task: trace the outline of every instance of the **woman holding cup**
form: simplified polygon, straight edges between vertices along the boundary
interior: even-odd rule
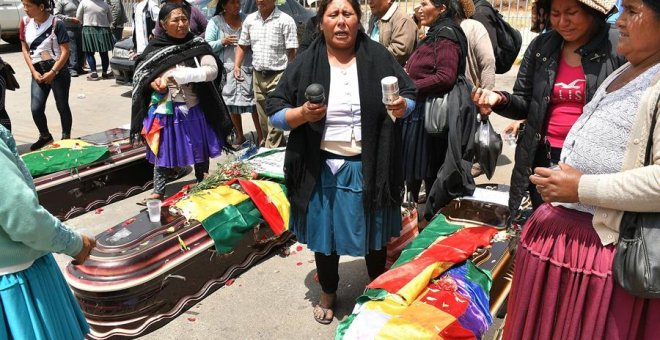
[[[273,127],[291,131],[285,157],[285,182],[291,207],[291,230],[295,233],[298,240],[314,252],[321,291],[320,300],[313,312],[316,321],[325,325],[332,322],[339,279],[338,266],[340,255],[365,256],[369,278],[374,279],[385,271],[386,245],[390,237],[399,235],[401,228],[400,205],[402,201],[403,181],[401,170],[401,140],[400,127],[388,117],[388,109],[397,120],[405,117],[414,108],[415,89],[413,83],[388,50],[359,30],[361,13],[360,5],[357,0],[321,0],[317,15],[323,39],[317,39],[288,66],[274,92],[268,97],[267,110]],[[383,104],[381,88],[376,84],[389,75],[397,78],[400,96],[388,106]],[[320,84],[325,89],[327,100],[314,103],[303,95],[319,87],[311,84]]]
[[[246,140],[243,130],[241,114],[250,112],[255,126],[259,127],[259,117],[256,110],[252,74],[252,49],[247,50],[241,67],[242,79],[233,77],[235,50],[242,27],[242,23],[245,19],[246,15],[240,12],[240,0],[220,0],[213,16],[209,22],[205,34],[205,39],[212,48],[214,53],[222,62],[224,67],[222,81],[222,95],[228,108],[236,132],[235,145],[240,145]],[[256,129],[258,142],[263,139],[262,132],[260,128]]]

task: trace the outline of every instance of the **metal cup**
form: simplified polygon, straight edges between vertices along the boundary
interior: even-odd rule
[[[384,104],[388,105],[393,103],[399,96],[399,92],[398,79],[393,76],[389,76],[382,79],[381,82],[382,92],[383,96],[382,100]]]

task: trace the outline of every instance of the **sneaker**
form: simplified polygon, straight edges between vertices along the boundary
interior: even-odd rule
[[[62,138],[61,138],[62,140],[71,139],[71,137],[70,133],[62,133]]]
[[[70,73],[71,77],[78,77],[79,75],[79,73],[75,70],[70,70]]]
[[[47,137],[44,137],[40,136],[38,140],[33,144],[30,146],[30,150],[33,151],[40,149],[45,146],[52,143],[54,141],[52,135],[49,134]]]
[[[102,73],[101,77],[104,79],[110,79],[114,78],[114,74],[112,72],[108,72],[106,73]]]
[[[89,81],[97,81],[101,79],[98,75],[97,73],[92,73],[85,78]]]

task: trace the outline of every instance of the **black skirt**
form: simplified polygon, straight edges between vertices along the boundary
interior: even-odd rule
[[[404,179],[407,181],[420,180],[436,177],[438,171],[444,160],[447,148],[447,142],[446,138],[431,136],[425,132],[424,123],[424,105],[425,101],[418,101],[415,108],[411,114],[403,120],[402,133]]]

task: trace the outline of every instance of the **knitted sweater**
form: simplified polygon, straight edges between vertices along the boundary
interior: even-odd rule
[[[580,202],[597,207],[592,220],[593,225],[600,238],[603,245],[611,244],[618,240],[619,227],[624,211],[651,212],[660,212],[660,119],[656,120],[652,143],[651,166],[643,166],[652,118],[660,97],[660,72],[653,77],[652,85],[643,94],[636,112],[631,112],[634,116],[634,121],[628,139],[620,172],[609,174],[598,174],[582,175],[579,184],[578,193]],[[603,83],[598,91],[603,91],[617,77],[631,65],[627,63],[609,76]]]
[[[82,250],[82,238],[80,234],[69,229],[40,205],[35,188],[28,170],[17,152],[15,142],[9,131],[0,126],[0,182],[0,269],[13,266],[29,263],[50,252],[56,252],[74,256]]]

